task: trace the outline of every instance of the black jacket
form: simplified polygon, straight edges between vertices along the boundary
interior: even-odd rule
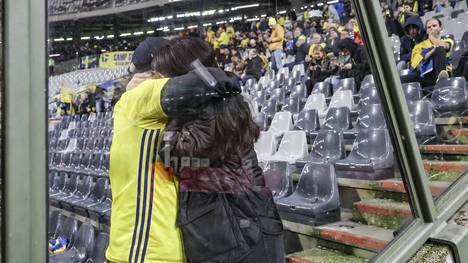
[[[423,23],[420,17],[414,16],[409,16],[404,25],[405,35],[399,39],[401,44],[400,49],[400,60],[403,61],[407,61],[407,62],[411,60],[411,52],[415,45],[422,41],[426,38],[426,32],[424,28]],[[413,38],[408,35],[408,28],[410,25],[414,25],[418,27],[419,29],[419,34],[415,37],[417,38]]]
[[[250,75],[254,76],[256,80],[259,80],[262,75],[263,65],[262,67],[262,62],[259,56],[256,56],[256,57],[247,61],[245,73],[246,75]]]

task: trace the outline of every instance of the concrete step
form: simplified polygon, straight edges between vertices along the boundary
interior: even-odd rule
[[[315,248],[309,249],[296,253],[291,254],[287,256],[288,263],[357,263],[368,262],[367,259],[348,254],[344,253],[340,251],[323,248],[317,247]]]
[[[353,216],[353,220],[363,223],[387,229],[397,229],[408,219],[412,217],[412,213],[409,204],[405,202],[399,202],[389,199],[372,199],[360,201],[354,204]]]
[[[311,226],[283,220],[283,223],[285,230],[312,238],[316,240],[328,241],[320,244],[329,248],[336,248],[335,244],[341,245],[340,250],[347,251],[351,251],[357,255],[355,248],[362,250],[375,253],[383,249],[393,238],[393,231],[379,227],[366,225],[354,222],[344,218],[342,221],[321,226]],[[369,258],[372,256],[366,257]]]
[[[468,162],[464,161],[451,161],[453,162],[445,161],[424,161],[424,167],[430,180],[433,182],[439,181],[452,182],[456,180],[463,173],[468,170]]]
[[[445,154],[464,155],[468,155],[468,145],[460,144],[454,145],[450,145],[444,144],[446,145],[421,145],[420,148],[421,153],[426,154]]]
[[[435,118],[435,121],[436,125],[441,126],[449,126],[460,125],[468,124],[468,116],[463,116],[465,117],[441,117]]]

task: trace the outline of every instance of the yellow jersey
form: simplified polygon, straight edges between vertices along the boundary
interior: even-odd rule
[[[175,176],[166,170],[157,153],[162,140],[167,118],[160,103],[161,89],[169,79],[146,80],[135,88],[124,93],[115,106],[114,113],[114,130],[113,141],[110,153],[110,169],[109,174],[113,198],[110,231],[110,240],[106,255],[107,259],[112,262],[144,262],[155,263],[184,262],[184,257],[181,233],[176,224],[176,217],[178,209],[178,182]]]

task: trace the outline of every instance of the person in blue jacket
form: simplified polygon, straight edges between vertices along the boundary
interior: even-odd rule
[[[398,64],[398,70],[402,70],[408,66],[411,59],[411,54],[413,49],[415,45],[421,42],[426,39],[427,35],[426,31],[424,28],[423,23],[420,17],[416,16],[411,16],[405,21],[404,27],[405,35],[400,38],[401,47],[400,45],[400,60]]]

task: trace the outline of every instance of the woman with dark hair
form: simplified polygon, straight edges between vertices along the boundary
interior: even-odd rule
[[[282,224],[270,190],[266,188],[261,168],[258,165],[253,143],[259,138],[260,129],[253,121],[249,105],[241,94],[221,96],[190,113],[182,112],[172,119],[165,132],[166,144],[163,158],[170,161],[179,178],[179,206],[178,223],[181,229],[185,253],[188,262],[263,262],[274,263],[284,262],[284,251],[282,237]],[[174,77],[190,70],[190,64],[197,59],[204,62],[205,66],[213,63],[212,49],[202,44],[198,39],[186,38],[173,39],[154,59],[152,65],[153,70],[161,73],[167,77]],[[170,72],[169,68],[178,69]]]

